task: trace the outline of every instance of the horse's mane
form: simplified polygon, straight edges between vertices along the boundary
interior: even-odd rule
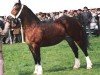
[[[37,24],[38,23],[40,22],[40,20],[32,11],[32,10],[25,5],[24,4],[25,9],[28,13],[30,16],[29,17],[35,20],[36,20]]]

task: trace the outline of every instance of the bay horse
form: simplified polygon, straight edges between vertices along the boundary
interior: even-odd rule
[[[80,66],[80,61],[78,57],[78,46],[80,47],[85,55],[86,59],[87,67],[87,69],[91,69],[92,68],[92,64],[87,51],[88,45],[88,41],[86,33],[81,24],[76,20],[72,18],[65,16],[63,16],[51,22],[45,22],[45,23],[39,20],[39,18],[32,12],[30,8],[29,8],[25,5],[21,4],[21,1],[19,0],[18,3],[17,3],[14,5],[10,15],[14,18],[16,18],[14,19],[20,18],[22,23],[23,28],[25,37],[25,41],[29,47],[30,50],[33,56],[35,63],[35,69],[34,73],[37,75],[42,75],[43,72],[41,63],[40,48],[41,47],[43,47],[55,45],[59,43],[64,40],[66,40],[71,48],[75,56],[75,63],[73,67],[75,69],[79,68]]]

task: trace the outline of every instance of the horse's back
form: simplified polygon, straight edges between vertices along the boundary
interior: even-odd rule
[[[40,27],[40,28],[43,34],[42,39],[41,46],[49,46],[57,44],[63,40],[64,40],[65,36],[65,29],[57,23],[50,23],[49,26],[47,22],[47,24],[43,23],[45,24]]]
[[[61,17],[60,18],[53,21],[52,20],[50,24],[49,22],[51,21],[47,22],[43,22],[41,26],[40,25],[41,30],[43,33],[41,44],[41,46],[50,46],[56,44],[57,44],[63,40],[65,40],[65,37],[68,36],[73,36],[77,34],[78,33],[76,29],[78,29],[77,25],[78,27],[78,23],[77,20],[76,20],[73,18],[71,18],[67,16],[63,16]]]

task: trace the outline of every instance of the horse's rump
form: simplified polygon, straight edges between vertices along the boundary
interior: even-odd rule
[[[87,35],[85,30],[82,26],[78,21],[78,20],[71,17],[65,16],[65,15],[59,18],[61,20],[63,24],[62,24],[64,27],[66,31],[67,35],[74,39],[75,42],[80,43],[83,45],[85,45],[83,46],[87,48],[88,46],[88,40]]]

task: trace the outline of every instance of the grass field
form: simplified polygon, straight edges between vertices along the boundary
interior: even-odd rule
[[[91,49],[89,50],[88,50],[90,57],[93,63],[93,69],[89,70],[86,69],[86,64],[84,55],[81,50],[79,50],[79,54],[81,63],[81,65],[80,69],[76,70],[73,70],[72,65],[73,67],[74,61],[74,56],[72,51],[66,42],[67,41],[64,41],[57,45],[49,47],[41,48],[41,52],[42,62],[44,73],[43,75],[100,75],[100,37],[94,38],[94,37],[90,39],[91,47],[90,45]],[[18,43],[19,44],[7,45],[3,45],[3,52],[5,64],[5,75],[32,75],[32,74],[34,70],[34,62],[31,54],[29,50],[27,45],[26,44]]]

